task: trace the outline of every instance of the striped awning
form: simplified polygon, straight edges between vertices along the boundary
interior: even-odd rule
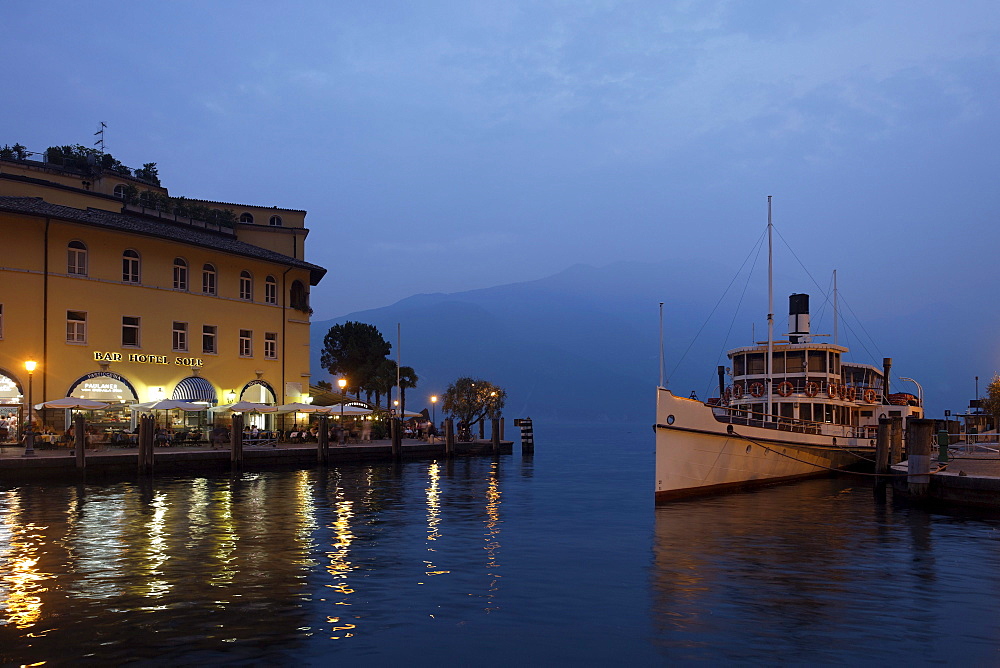
[[[203,378],[192,376],[183,379],[175,386],[171,398],[175,400],[194,402],[206,402],[213,405],[217,404],[217,398],[215,390],[211,384]]]

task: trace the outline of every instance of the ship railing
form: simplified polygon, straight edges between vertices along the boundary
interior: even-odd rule
[[[755,412],[742,408],[714,406],[714,413],[716,420],[723,423],[758,427],[796,433],[819,434],[848,438],[863,439],[875,438],[877,428],[864,426],[841,425],[823,422],[817,422],[777,415]]]

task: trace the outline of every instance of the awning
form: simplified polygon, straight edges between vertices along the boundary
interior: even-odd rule
[[[192,376],[183,379],[176,386],[173,391],[171,399],[192,402],[206,402],[213,405],[217,404],[217,398],[215,390],[211,384],[201,377]]]

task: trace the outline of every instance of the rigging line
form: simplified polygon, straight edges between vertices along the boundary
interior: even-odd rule
[[[739,314],[755,268],[763,248],[763,242],[766,237],[766,229],[760,236],[733,277],[723,296],[723,299],[743,271],[752,256],[754,258],[752,263],[735,309],[733,310],[733,314],[721,348],[716,359],[716,366],[725,353],[727,348],[729,339],[737,318]],[[706,397],[710,396],[711,388],[716,380],[710,377],[706,389]],[[723,390],[720,388],[720,397]]]
[[[863,323],[856,315],[847,300],[842,300],[859,326],[873,346],[877,349],[878,347],[878,343],[865,328]],[[868,352],[867,346],[862,341],[861,344],[865,349]],[[871,355],[870,351],[868,355]],[[872,359],[875,359],[874,355]]]
[[[927,473],[918,473],[912,474],[908,473],[871,473],[838,469],[815,463],[806,461],[796,457],[777,451],[750,438],[731,431],[731,435],[736,436],[756,445],[765,450],[773,453],[813,467],[834,472],[865,477],[887,478],[890,477],[906,477],[922,475],[931,475],[942,472],[947,468],[947,464]]]
[[[693,345],[707,325],[713,315],[738,277],[743,268],[753,253],[753,249],[751,249],[750,255],[747,256],[725,290],[716,303],[712,310],[686,348],[668,376],[671,377],[676,374],[677,369],[683,361]],[[763,233],[756,243],[759,245],[764,237]]]

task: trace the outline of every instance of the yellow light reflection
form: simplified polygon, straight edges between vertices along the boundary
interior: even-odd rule
[[[48,590],[43,584],[51,575],[38,570],[44,527],[28,523],[22,524],[20,519],[23,515],[20,496],[12,491],[5,494],[0,508],[4,508],[0,533],[0,546],[6,545],[6,549],[0,550],[0,612],[6,613],[0,619],[0,627],[8,623],[19,629],[28,629],[39,621],[43,605],[41,595]]]
[[[499,565],[497,559],[501,545],[498,539],[500,532],[500,512],[501,494],[498,477],[498,462],[493,462],[486,492],[486,544],[484,548],[488,554],[487,572],[493,579],[488,590],[488,596],[487,607],[483,609],[488,613],[499,610],[499,606],[495,604],[495,596],[499,589],[499,580],[502,576],[495,571]]]
[[[334,506],[335,515],[332,523],[333,541],[327,555],[329,562],[326,569],[334,581],[325,586],[346,598],[333,603],[337,605],[351,605],[347,598],[356,591],[347,582],[350,573],[355,567],[350,560],[350,548],[355,537],[351,528],[351,521],[354,515],[353,502],[344,498],[343,489],[338,487],[336,495],[337,500]],[[331,639],[343,639],[353,637],[355,633],[341,633],[356,628],[355,624],[343,621],[340,617],[331,617],[327,619],[331,625]]]

